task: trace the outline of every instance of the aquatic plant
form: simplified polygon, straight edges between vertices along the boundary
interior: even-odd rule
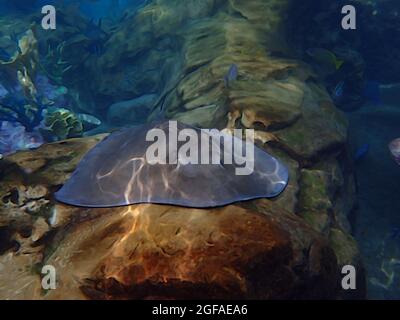
[[[15,101],[17,102],[12,104],[6,104],[0,101],[0,121],[6,121],[10,122],[19,123],[25,128],[27,132],[31,132],[40,124],[43,119],[43,110],[47,107],[40,103],[33,104],[29,104],[19,103],[19,101]]]
[[[5,121],[2,122],[0,122],[0,157],[13,153],[20,150],[30,149],[39,147],[44,141],[40,133],[36,130],[32,132],[28,132],[21,124]]]
[[[68,70],[72,68],[71,64],[63,59],[63,53],[65,49],[66,40],[55,46],[48,45],[47,52],[45,56],[41,60],[40,65],[43,72],[53,81],[58,84],[62,84],[63,80],[63,76]]]
[[[10,61],[0,63],[1,70],[8,75],[13,74],[17,76],[13,79],[6,77],[7,81],[8,91],[3,93],[3,98],[0,102],[0,121],[6,121],[21,124],[27,132],[32,132],[40,124],[43,119],[43,110],[48,106],[37,99],[37,90],[32,80],[36,74],[36,70],[38,59],[38,45],[35,34],[35,25],[33,25],[26,31],[23,36],[19,39],[14,35],[17,46],[17,50]]]

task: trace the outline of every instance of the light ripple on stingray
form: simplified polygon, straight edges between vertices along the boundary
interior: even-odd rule
[[[267,198],[274,197],[283,192],[288,182],[289,175],[287,167],[278,160],[254,145],[254,171],[248,175],[237,175],[235,170],[239,167],[233,160],[231,164],[222,163],[216,164],[169,164],[151,164],[146,161],[146,151],[154,142],[146,141],[146,136],[150,129],[159,129],[164,130],[169,142],[168,121],[143,125],[115,132],[98,144],[84,157],[71,177],[55,195],[58,201],[72,205],[86,207],[112,207],[143,203],[166,204],[202,208],[222,206],[236,202],[259,198]],[[186,142],[179,142],[167,148],[172,148],[170,155],[177,155],[180,147]],[[200,135],[200,129],[178,123],[177,130],[190,129]],[[236,143],[238,138],[231,136],[231,142]],[[218,144],[212,143],[212,149]],[[230,155],[234,156],[234,147]],[[223,156],[224,152],[220,152],[219,157]]]

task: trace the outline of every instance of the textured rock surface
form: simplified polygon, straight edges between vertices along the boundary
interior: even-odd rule
[[[211,210],[204,210],[155,205],[142,205],[110,209],[84,209],[66,206],[54,202],[52,194],[72,172],[78,161],[87,150],[100,140],[100,136],[46,145],[37,150],[18,153],[1,161],[1,219],[0,233],[2,240],[0,286],[0,298],[68,299],[73,298],[114,299],[125,298],[255,298],[259,299],[302,298],[338,298],[339,264],[359,264],[357,247],[349,235],[337,228],[330,229],[329,238],[314,230],[315,226],[282,206],[281,199],[274,201],[264,199]],[[47,263],[56,267],[58,290],[42,291],[40,284],[40,269]],[[306,202],[313,212],[318,212],[316,207],[327,196],[321,191],[313,190],[314,194]],[[326,181],[320,170],[308,170],[304,180]],[[305,181],[305,190],[309,184]]]
[[[108,110],[107,119],[110,125],[120,126],[137,124],[140,118],[141,119],[147,118],[150,112],[153,105],[157,101],[157,96],[150,94],[135,99],[124,101],[119,102],[111,105]]]
[[[22,152],[1,161],[2,182],[1,187],[2,210],[1,232],[3,243],[13,244],[8,247],[3,246],[0,258],[0,298],[44,298],[48,299],[93,298],[237,298],[334,298],[337,294],[337,259],[327,240],[309,227],[301,218],[267,201],[207,210],[155,205],[142,205],[110,209],[83,209],[65,206],[54,202],[50,193],[68,177],[77,161],[87,149],[97,142],[100,137],[95,137],[42,146],[38,151]],[[39,270],[48,263],[57,269],[58,290],[45,292],[41,290]]]

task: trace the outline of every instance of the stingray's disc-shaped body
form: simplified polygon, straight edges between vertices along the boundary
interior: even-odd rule
[[[171,132],[170,122],[143,125],[113,133],[99,143],[84,157],[71,177],[56,194],[56,199],[67,204],[85,207],[112,207],[143,203],[167,204],[199,208],[214,207],[251,199],[277,196],[284,190],[288,181],[288,170],[282,163],[254,145],[254,156],[251,160],[255,170],[249,175],[237,175],[237,168],[245,167],[237,165],[234,159],[230,165],[223,161],[217,164],[183,164],[178,162],[171,164],[177,157],[180,149],[185,142],[169,143],[166,150],[171,152],[166,164],[150,164],[146,156],[146,152],[150,146],[154,145],[155,141],[146,141],[146,136],[150,129],[158,128],[164,131],[168,141],[171,134],[175,135],[183,129],[187,129],[199,137],[201,130],[179,123],[175,126],[175,132]],[[242,150],[234,148],[242,140],[225,133],[225,137],[230,136],[224,143],[231,141],[233,146],[230,155],[244,150],[246,144],[243,140]],[[210,154],[215,151],[219,144],[211,143]],[[224,145],[218,155],[224,160]],[[201,151],[199,147],[199,158]]]

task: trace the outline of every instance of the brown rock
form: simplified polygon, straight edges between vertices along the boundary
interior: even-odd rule
[[[220,298],[254,298],[258,299],[299,298],[309,297],[309,293],[302,289],[303,281],[310,281],[300,272],[293,252],[294,248],[320,241],[321,251],[315,254],[313,263],[323,264],[329,261],[329,270],[323,268],[315,269],[312,275],[306,275],[314,279],[336,279],[336,263],[335,256],[318,236],[299,221],[294,223],[305,229],[307,242],[301,243],[291,239],[288,233],[269,217],[235,206],[211,210],[203,210],[154,205],[139,205],[125,208],[106,210],[101,208],[97,218],[80,223],[71,229],[51,256],[46,260],[46,264],[54,265],[59,272],[59,289],[48,293],[47,298],[72,298],[81,297],[80,289],[87,298],[121,299],[132,298],[138,299],[159,298],[167,299]],[[312,282],[310,289],[320,296],[327,294],[333,297],[336,291],[335,281],[324,281],[324,288],[319,284]],[[311,262],[307,256],[303,256],[305,266]]]
[[[346,142],[347,132],[347,121],[341,112],[334,106],[326,92],[323,91],[316,86],[308,86],[306,90],[302,108],[302,118],[292,126],[285,129],[277,133],[277,137],[285,148],[292,153],[293,156],[304,162],[318,160],[322,154],[336,151],[343,147]]]
[[[8,231],[7,242],[16,241],[19,245],[15,248],[9,247],[0,258],[0,264],[19,279],[11,284],[0,276],[0,282],[5,284],[0,290],[0,297],[24,298],[69,299],[100,298],[104,299],[133,298],[253,298],[257,299],[308,298],[334,298],[339,294],[337,289],[339,272],[336,260],[337,240],[335,250],[330,249],[329,243],[300,217],[285,209],[293,210],[297,185],[280,199],[252,201],[220,208],[205,210],[157,205],[139,205],[121,208],[103,209],[85,209],[56,204],[48,190],[53,191],[60,182],[59,178],[52,180],[53,175],[64,180],[70,175],[71,165],[59,166],[57,159],[81,146],[83,150],[96,142],[98,138],[83,138],[44,146],[29,153],[37,158],[48,156],[51,160],[45,159],[46,166],[31,173],[28,180],[10,179],[19,177],[20,171],[19,163],[28,164],[21,160],[28,158],[25,151],[3,160],[4,180],[9,189],[18,185],[28,194],[34,198],[29,201],[47,200],[47,208],[39,211],[40,218],[36,220],[17,202],[12,210],[6,210],[4,203],[1,214],[9,218],[5,225]],[[40,268],[44,265],[53,265],[57,271],[57,290],[42,292],[40,285]],[[18,274],[10,269],[13,262],[19,265]],[[36,268],[36,275],[32,276],[31,268]],[[83,152],[76,152],[75,157],[81,157]],[[33,192],[38,185],[41,191]],[[356,250],[346,256],[356,255]],[[316,203],[311,196],[310,204]],[[21,254],[31,257],[22,259]],[[291,162],[295,171],[297,167]]]

